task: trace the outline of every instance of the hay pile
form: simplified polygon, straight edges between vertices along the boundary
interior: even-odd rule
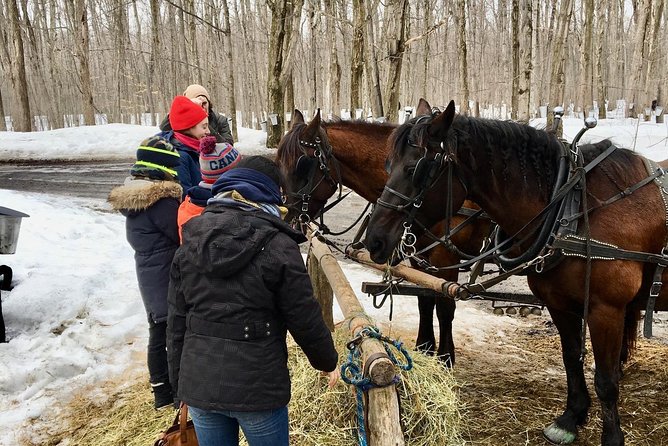
[[[39,444],[90,446],[109,444],[132,446],[144,446],[152,444],[158,434],[170,425],[174,417],[174,410],[156,412],[152,407],[152,397],[144,375],[136,378],[133,385],[120,389],[122,381],[110,382],[105,385],[108,398],[105,402],[94,401],[83,392],[72,400],[65,415],[61,434],[52,434]],[[341,382],[333,389],[327,389],[325,378],[312,368],[299,348],[290,340],[289,345],[289,365],[292,377],[292,398],[289,409],[291,445],[302,446],[312,445],[347,446],[357,444],[357,428],[355,395],[345,383]],[[458,390],[451,374],[436,359],[411,352],[414,362],[413,370],[402,373],[402,380],[398,387],[400,396],[405,437],[407,445],[459,445],[465,443],[460,430],[461,416],[459,410]],[[342,330],[336,330],[335,338],[341,361],[346,360],[347,352],[345,345],[349,335]]]

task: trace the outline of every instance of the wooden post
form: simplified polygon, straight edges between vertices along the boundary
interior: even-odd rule
[[[315,298],[320,305],[323,318],[330,331],[334,333],[333,308],[333,291],[319,263],[313,254],[309,252],[309,257],[307,263],[307,268],[311,281]]]
[[[433,290],[443,294],[447,298],[467,299],[471,293],[458,283],[445,280],[403,265],[398,265],[390,268],[393,276],[403,278],[413,283]],[[366,265],[384,272],[388,266],[374,263],[371,259],[367,250],[361,250],[349,249],[346,253],[348,256]]]
[[[373,383],[384,387],[375,387],[369,390],[368,395],[367,419],[369,444],[373,446],[401,446],[405,444],[401,428],[398,397],[395,386],[391,384],[396,372],[395,366],[387,356],[382,343],[376,339],[365,337],[360,345],[362,361],[366,368],[366,363],[370,356],[378,354],[383,355],[371,363],[368,368],[368,375]],[[353,338],[357,336],[364,327],[375,325],[372,319],[366,315],[338,262],[327,246],[316,238],[311,237],[311,252],[320,265],[327,278],[346,319]]]

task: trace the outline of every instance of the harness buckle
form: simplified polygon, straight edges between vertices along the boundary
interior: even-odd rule
[[[302,197],[302,201],[301,212],[303,213],[307,213],[308,211],[308,206],[310,199],[310,195],[303,195]]]
[[[651,298],[655,298],[659,296],[663,283],[660,281],[656,281],[652,283],[649,293],[649,297]]]

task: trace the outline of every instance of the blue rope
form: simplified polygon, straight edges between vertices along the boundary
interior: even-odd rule
[[[413,365],[412,359],[407,350],[403,347],[403,343],[383,336],[378,328],[372,326],[368,326],[363,328],[355,338],[347,344],[349,352],[346,362],[341,365],[341,377],[345,383],[356,386],[357,413],[358,423],[358,434],[359,446],[368,446],[364,417],[364,394],[374,387],[378,387],[368,377],[364,377],[362,368],[360,346],[365,337],[374,338],[381,341],[388,356],[392,363],[405,371],[411,370]],[[400,364],[390,347],[391,345],[404,356],[405,362]],[[401,378],[396,374],[391,384],[397,384]]]

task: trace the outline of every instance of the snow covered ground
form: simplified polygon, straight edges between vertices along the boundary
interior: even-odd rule
[[[0,257],[0,263],[13,267],[15,288],[10,292],[2,291],[2,305],[10,343],[0,344],[0,445],[16,444],[19,434],[31,434],[29,421],[38,420],[42,414],[56,407],[80,388],[118,374],[132,365],[143,368],[145,363],[135,360],[143,355],[146,343],[146,319],[137,288],[132,251],[125,240],[124,217],[109,211],[109,206],[101,200],[81,199],[44,194],[0,190],[0,205],[26,212],[31,217],[23,219],[16,255]],[[156,132],[156,128],[116,124],[24,134],[0,131],[0,159],[127,159],[133,157],[140,140]],[[609,136],[619,145],[632,148],[656,160],[668,159],[668,124],[638,124],[632,120],[602,120],[596,129],[590,131],[585,141]],[[518,318],[496,318],[472,305],[460,305],[456,314],[455,335],[467,333],[470,339],[482,339],[477,333],[501,332],[509,326],[528,322]],[[418,316],[414,298],[404,297],[395,300],[393,327],[413,331],[417,326]],[[264,147],[265,133],[239,128],[239,141],[236,145],[243,154],[273,153]],[[361,281],[375,280],[378,274],[356,265],[345,264],[344,269],[354,289],[359,290]],[[358,296],[371,316],[379,322],[388,322],[389,305],[376,311],[368,297],[358,291]],[[581,127],[581,120],[565,119],[565,136],[571,139]],[[335,308],[335,320],[343,319],[340,310]]]

